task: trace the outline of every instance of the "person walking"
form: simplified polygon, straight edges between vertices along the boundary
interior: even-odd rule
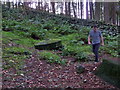
[[[95,62],[99,62],[98,57],[98,51],[101,43],[102,46],[104,46],[104,40],[102,34],[100,30],[99,31],[96,25],[92,27],[94,28],[89,32],[88,39],[88,43],[89,45],[92,44],[92,50],[95,55]],[[92,38],[92,42],[91,44],[91,40]]]

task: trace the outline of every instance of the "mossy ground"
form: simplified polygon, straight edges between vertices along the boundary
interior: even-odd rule
[[[94,73],[99,76],[106,81],[118,87],[119,89],[120,87],[120,82],[119,84],[120,80],[120,63],[119,63],[116,61],[115,61],[104,59],[102,64],[98,67],[98,70]]]

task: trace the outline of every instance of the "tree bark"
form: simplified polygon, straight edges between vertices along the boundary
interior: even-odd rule
[[[40,4],[41,4],[40,0],[38,0],[38,10],[40,10]]]
[[[55,15],[55,2],[51,2],[52,10]]]
[[[72,2],[73,11],[75,19],[77,17],[75,9],[74,2]]]
[[[68,15],[71,16],[71,4],[72,3],[68,2]]]
[[[68,15],[68,11],[67,2],[65,2],[65,15],[67,16]]]
[[[61,2],[60,10],[61,10],[60,14],[63,14],[63,4],[65,3]]]
[[[83,13],[83,2],[80,2],[81,12],[81,20],[83,17],[82,18]]]
[[[110,21],[110,16],[109,9],[110,11],[109,7],[110,9],[109,4],[111,2],[104,2],[104,19],[105,23],[109,23]]]
[[[80,4],[79,0],[78,1],[78,16],[81,16],[79,15],[80,11]]]
[[[22,3],[21,0],[19,0],[18,2],[18,6],[20,9],[21,5],[20,4]]]
[[[95,20],[99,21],[100,19],[100,11],[101,13],[100,6],[100,2],[95,2]]]
[[[110,16],[111,22],[112,24],[116,24],[116,9],[117,3],[113,2],[109,3],[111,4],[110,7],[111,7],[110,12],[111,18]]]
[[[86,19],[89,19],[88,14],[88,0],[86,2]]]
[[[94,17],[94,11],[93,6],[93,2],[89,2],[90,10],[90,19],[93,19]]]
[[[7,3],[6,3],[8,8],[10,8],[10,1],[8,0]]]

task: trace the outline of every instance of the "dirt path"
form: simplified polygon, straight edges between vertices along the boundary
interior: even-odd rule
[[[36,55],[32,55],[30,59],[26,60],[26,66],[25,64],[23,71],[24,69],[25,73],[18,76],[19,75],[15,75],[15,71],[12,69],[11,69],[8,71],[3,70],[3,88],[15,88],[24,87],[28,88],[33,87],[38,87],[53,88],[57,87],[66,88],[117,88],[113,86],[104,81],[95,75],[94,75],[93,71],[102,63],[100,62],[96,64],[92,61],[88,62],[84,62],[80,63],[76,62],[71,62],[75,59],[71,57],[66,57],[64,58],[68,60],[66,66],[62,66],[57,64],[49,64],[44,60],[38,60]],[[86,69],[86,71],[85,72],[81,74],[77,74],[76,71],[76,66],[81,65],[85,67]]]

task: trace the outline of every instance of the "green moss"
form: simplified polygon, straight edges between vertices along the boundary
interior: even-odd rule
[[[9,53],[18,54],[23,54],[28,55],[26,54],[31,54],[30,50],[29,52],[28,49],[19,47],[10,47],[8,48],[3,49],[3,53],[5,50],[5,53]]]
[[[53,63],[64,64],[65,65],[66,64],[66,60],[62,60],[57,54],[53,54],[52,52],[44,51],[40,52],[39,51],[40,58],[42,58],[46,60],[48,61],[46,62]]]
[[[102,64],[100,65],[98,69],[95,73],[95,74],[99,76],[108,82],[120,88],[120,82],[119,84],[120,80],[120,63],[117,61],[104,59]]]
[[[50,39],[46,40],[43,40],[38,43],[39,44],[48,44],[56,42],[61,41],[60,39]]]
[[[90,60],[89,54],[90,56],[91,52],[91,47],[86,45],[85,46],[79,45],[69,45],[64,47],[62,55],[64,56],[68,56],[71,55],[77,59],[78,60],[83,61]]]
[[[44,40],[35,45],[35,48],[41,50],[61,50],[62,49],[62,45],[61,40],[57,39],[52,39],[48,40]]]
[[[12,32],[8,32],[2,31],[2,38],[3,36],[2,40],[3,44],[9,44],[11,42],[17,44],[25,45],[25,46],[29,47],[33,47],[35,43],[37,43],[41,40],[35,40],[31,38],[27,38],[22,36],[19,36],[19,35]]]

